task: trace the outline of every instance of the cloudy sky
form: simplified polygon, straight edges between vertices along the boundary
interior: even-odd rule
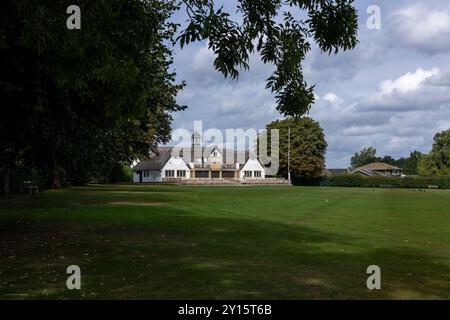
[[[380,156],[387,154],[397,157],[406,156],[413,150],[428,152],[431,146],[433,135],[438,131],[448,129],[450,125],[450,2],[446,0],[375,0],[371,1],[355,0],[359,14],[359,45],[354,50],[336,55],[322,54],[316,47],[310,52],[304,64],[304,75],[309,85],[315,84],[317,100],[309,115],[319,122],[325,131],[328,144],[327,167],[347,167],[352,154],[367,146],[374,146]],[[173,128],[184,128],[192,130],[194,120],[203,120],[203,130],[210,128],[224,129],[228,128],[261,129],[268,123],[282,116],[275,110],[275,100],[271,93],[265,89],[265,79],[271,74],[273,67],[260,62],[257,56],[252,58],[250,71],[242,73],[237,81],[225,79],[213,67],[214,55],[207,48],[207,43],[197,43],[182,50],[176,48],[175,65],[178,79],[187,81],[187,88],[178,96],[178,102],[189,106],[188,110],[176,114]],[[381,30],[371,30],[366,27],[370,15],[366,13],[369,5],[377,5],[381,10]],[[227,7],[232,7],[233,1],[227,1]]]

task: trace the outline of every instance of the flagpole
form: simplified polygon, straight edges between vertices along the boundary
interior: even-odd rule
[[[290,150],[291,146],[290,137],[290,125],[288,128],[288,177],[289,183],[291,183],[291,179],[290,166]]]

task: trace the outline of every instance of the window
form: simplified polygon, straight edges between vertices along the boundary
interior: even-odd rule
[[[186,177],[186,170],[177,170],[177,177]]]
[[[218,171],[211,171],[211,178],[220,178],[220,172]]]
[[[223,171],[222,173],[222,177],[225,178],[234,178],[235,176],[235,172],[233,171]]]
[[[175,175],[175,171],[173,170],[165,170],[165,177],[174,177]]]
[[[149,177],[149,172],[150,171],[147,170],[143,171],[144,177]]]
[[[252,177],[252,171],[244,171],[244,176],[245,178],[249,178]]]
[[[209,172],[207,171],[195,171],[195,178],[209,178]]]
[[[261,178],[261,171],[254,171],[254,177],[257,178]]]

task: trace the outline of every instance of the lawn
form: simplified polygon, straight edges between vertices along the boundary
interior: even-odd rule
[[[42,192],[39,196],[15,195],[0,198],[0,299],[58,298],[193,299],[403,299],[450,299],[450,191],[440,190],[415,191],[411,190],[290,187],[208,187],[109,185]],[[380,265],[382,274],[382,290],[369,291],[366,286],[366,268],[370,265]],[[80,265],[82,276],[82,290],[67,290],[65,283],[67,278],[66,267],[73,264]]]

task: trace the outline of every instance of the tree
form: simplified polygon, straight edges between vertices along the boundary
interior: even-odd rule
[[[434,137],[434,141],[431,152],[420,159],[418,165],[418,170],[420,175],[427,176],[439,176],[450,175],[450,129],[437,133]]]
[[[418,163],[418,172],[420,176],[437,176],[439,175],[439,171],[431,154],[426,154]]]
[[[318,122],[308,117],[290,118],[283,120],[279,120],[272,122],[266,126],[269,139],[268,146],[270,152],[270,130],[275,129],[279,129],[279,168],[278,175],[287,177],[288,171],[288,132],[290,126],[291,136],[291,148],[290,165],[291,173],[294,178],[312,178],[320,176],[325,166],[325,156],[327,145],[324,133]]]
[[[408,158],[404,159],[403,163],[399,163],[398,166],[402,168],[404,173],[410,175],[417,175],[418,173],[418,164],[420,160],[424,157],[423,153],[422,153],[418,151],[413,151]]]
[[[353,157],[351,159],[351,166],[352,168],[356,168],[367,164],[372,163],[377,161],[376,153],[376,149],[372,147],[362,149],[359,153],[355,153]]]
[[[77,3],[82,9],[82,30],[69,31],[65,26],[67,1],[5,0],[1,2],[0,15],[0,64],[2,71],[0,90],[3,105],[0,117],[0,170],[2,191],[7,191],[11,174],[17,180],[22,178],[19,174],[30,176],[33,172],[42,177],[43,184],[53,187],[60,186],[65,176],[73,182],[84,183],[94,175],[103,174],[108,175],[113,164],[147,154],[149,149],[155,149],[158,144],[170,141],[171,113],[184,109],[176,103],[175,96],[183,86],[175,83],[175,74],[170,71],[172,52],[166,45],[171,40],[177,27],[166,21],[176,8],[175,1],[138,1],[119,0],[111,1],[93,1],[82,0]]]
[[[302,62],[311,47],[311,40],[315,41],[323,52],[331,53],[354,48],[357,43],[358,16],[351,0],[242,0],[238,2],[237,11],[241,16],[234,20],[222,7],[216,8],[213,0],[181,0],[190,22],[178,38],[182,47],[188,43],[207,39],[209,48],[216,54],[214,64],[215,68],[226,76],[237,78],[239,74],[238,68],[249,69],[249,58],[252,53],[258,53],[264,63],[271,63],[275,65],[275,71],[267,80],[267,87],[276,94],[278,112],[289,117],[297,117],[306,114],[314,102],[313,87],[308,87],[302,72]],[[305,19],[294,19],[293,12],[298,10],[305,11]]]
[[[381,158],[377,158],[376,161],[393,165],[393,166],[397,166],[398,165],[398,161],[393,157],[389,155],[385,155],[385,156]]]
[[[434,143],[431,152],[434,158],[436,166],[439,170],[444,172],[448,175],[450,168],[450,129],[437,133],[434,137]]]

